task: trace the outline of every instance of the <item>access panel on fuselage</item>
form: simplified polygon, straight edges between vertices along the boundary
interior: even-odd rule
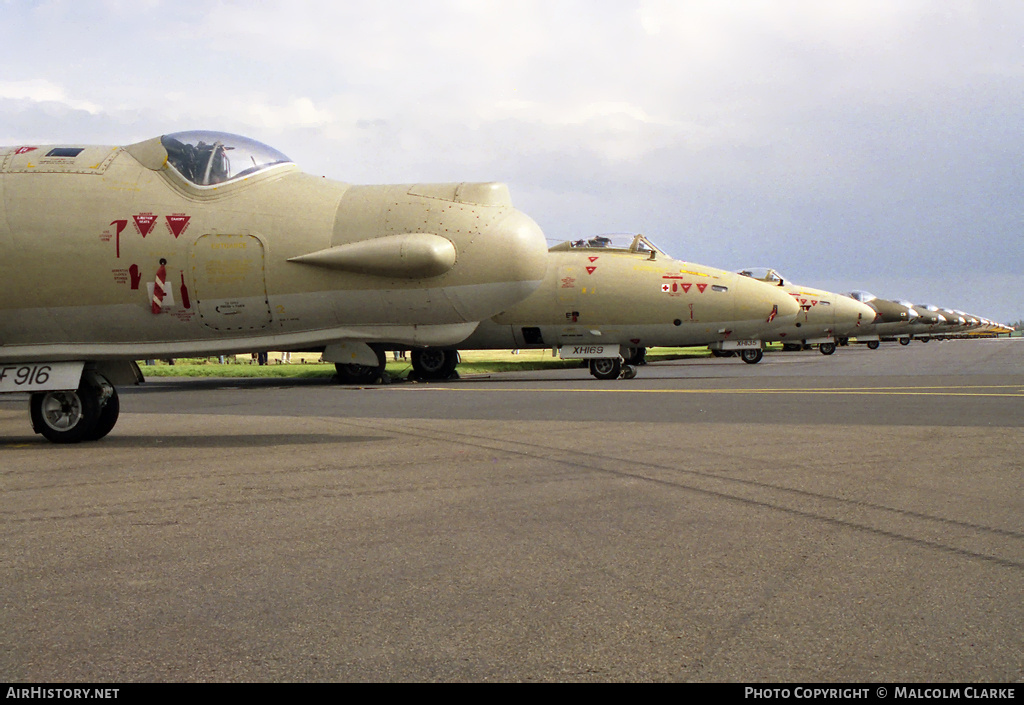
[[[223,234],[217,233],[200,236],[193,245],[191,260],[197,310],[204,325],[219,331],[242,331],[257,330],[269,326],[272,317],[266,289],[263,243],[256,237],[246,234]]]

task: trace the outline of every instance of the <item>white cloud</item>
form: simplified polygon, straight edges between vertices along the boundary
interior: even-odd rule
[[[113,0],[93,5],[63,1],[4,4],[0,128],[11,140],[93,138],[121,144],[172,130],[205,128],[241,132],[279,148],[312,172],[354,181],[501,179],[510,180],[516,202],[554,232],[583,236],[587,231],[640,229],[716,266],[750,264],[750,258],[787,269],[805,263],[838,278],[868,268],[923,277],[935,264],[925,256],[901,257],[922,237],[964,254],[960,266],[981,272],[1020,257],[1019,218],[1024,199],[1016,185],[1024,152],[1024,123],[1017,98],[1024,89],[1024,4],[1017,0],[868,0],[856,3],[809,0],[392,0],[375,3],[268,0],[253,2],[189,0],[142,5]],[[117,41],[52,42],[43,53],[28,43],[44,24],[52,37],[112,37]]]
[[[84,111],[93,115],[101,113],[103,109],[95,103],[70,97],[63,87],[50,81],[42,79],[29,79],[31,80],[0,81],[0,99],[5,99],[27,101],[38,103],[58,103],[71,109]]]

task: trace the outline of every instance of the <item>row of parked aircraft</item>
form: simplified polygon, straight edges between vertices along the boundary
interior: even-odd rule
[[[646,347],[708,345],[717,355],[739,354],[746,363],[758,362],[765,342],[781,341],[789,347],[815,346],[830,355],[838,342],[941,335],[994,325],[973,317],[793,285],[771,270],[736,273],[673,259],[640,234],[619,241],[604,236],[547,247],[542,231],[530,218],[514,209],[504,183],[477,183],[356,186],[305,174],[285,155],[254,140],[226,133],[198,131],[170,134],[126,146],[28,145],[0,148],[0,393],[27,392],[33,429],[55,443],[97,440],[112,431],[120,412],[116,386],[142,381],[135,360],[249,352],[253,350],[321,351],[345,381],[366,381],[381,376],[385,350],[410,349],[415,373],[429,380],[453,375],[460,348],[556,348],[562,357],[588,360],[593,376],[604,379],[636,375],[632,364]]]
[[[822,354],[832,355],[838,346],[856,342],[876,349],[882,341],[909,341],[1012,332],[1011,328],[961,312],[880,299],[863,291],[843,295],[791,283],[773,269],[753,268],[734,273],[671,258],[642,235],[599,237],[562,243],[550,249],[547,275],[537,290],[524,301],[482,323],[460,346],[413,349],[410,353],[415,376],[427,381],[452,377],[459,360],[459,349],[553,348],[563,358],[589,358],[590,372],[599,379],[636,376],[634,365],[642,361],[649,347],[708,346],[716,357],[738,356],[747,364],[762,360],[764,343],[781,342],[786,352],[816,347]],[[381,351],[377,365],[336,365],[343,382],[359,383],[379,379],[384,369],[383,346],[371,345]]]

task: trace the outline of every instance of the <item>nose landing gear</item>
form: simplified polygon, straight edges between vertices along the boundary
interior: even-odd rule
[[[119,416],[119,399],[115,388],[102,375],[86,373],[76,391],[53,391],[32,393],[30,400],[30,415],[34,431],[54,443],[74,443],[97,440],[107,435],[114,428]]]

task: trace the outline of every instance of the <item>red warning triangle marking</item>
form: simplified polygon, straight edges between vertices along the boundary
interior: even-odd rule
[[[19,147],[15,152],[16,155],[21,155],[39,149],[36,147],[31,147],[26,146],[22,147]]]
[[[708,285],[705,283],[699,283],[696,285],[700,292],[700,294],[704,292]]]
[[[152,214],[140,214],[132,216],[139,231],[143,238],[151,231],[156,221],[156,216]]]
[[[586,267],[586,270],[588,274],[592,274],[596,269],[596,267],[588,267],[590,266]]]
[[[589,259],[589,261],[593,263],[594,262],[598,259],[598,256],[591,256],[587,258]]]
[[[681,285],[684,291],[684,292],[688,293],[688,292],[692,285],[692,283],[682,283]]]
[[[176,239],[187,227],[191,216],[183,215],[169,215],[165,216],[168,228]]]

